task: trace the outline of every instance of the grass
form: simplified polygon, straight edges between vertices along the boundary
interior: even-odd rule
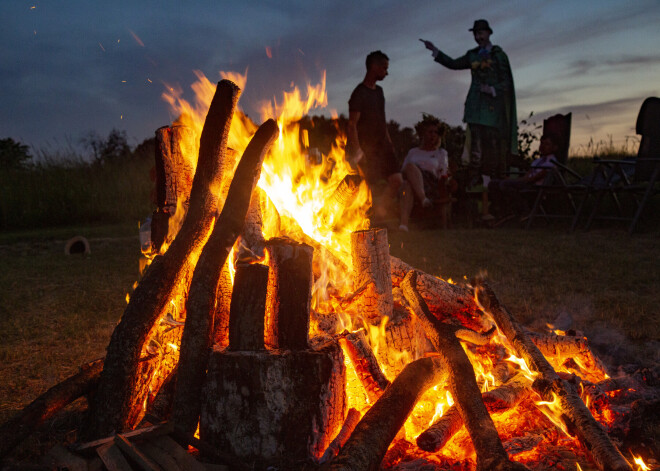
[[[69,225],[73,222],[93,224],[125,222],[139,220],[152,212],[150,193],[153,186],[149,173],[153,163],[150,159],[134,158],[101,164],[95,164],[73,159],[69,160],[49,161],[29,168],[7,169],[0,170],[0,230],[11,230]]]

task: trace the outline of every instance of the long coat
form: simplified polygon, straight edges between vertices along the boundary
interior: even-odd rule
[[[472,78],[465,104],[463,121],[469,124],[479,124],[497,128],[502,139],[505,139],[511,154],[517,155],[517,122],[514,83],[508,58],[500,46],[492,46],[489,52],[481,51],[479,47],[469,50],[464,56],[454,59],[439,51],[436,57],[435,61],[452,70],[470,69]],[[491,86],[495,89],[495,96],[479,91],[482,83]]]

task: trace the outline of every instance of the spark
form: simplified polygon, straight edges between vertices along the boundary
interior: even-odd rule
[[[147,78],[147,80],[149,83],[153,83],[151,79]]]
[[[103,52],[105,52],[105,48],[103,47],[102,43],[98,42],[100,43],[98,43]]]
[[[132,36],[136,42],[136,43],[142,47],[146,47],[145,46],[143,42],[139,36],[134,32],[132,30],[128,29],[129,32]]]
[[[270,46],[266,46],[265,48],[267,57],[270,59],[272,59],[272,50]]]

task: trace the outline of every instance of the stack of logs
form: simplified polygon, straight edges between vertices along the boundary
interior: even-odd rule
[[[603,368],[580,337],[566,340],[530,334],[517,323],[483,279],[466,286],[455,285],[426,274],[389,255],[386,230],[376,229],[355,232],[352,242],[354,293],[341,301],[348,311],[359,310],[366,322],[378,326],[387,315],[387,347],[375,356],[362,330],[337,334],[332,321],[315,319],[319,325],[328,325],[326,334],[309,339],[313,246],[283,238],[265,241],[259,238],[256,184],[265,154],[278,130],[272,119],[261,125],[236,166],[236,154],[225,146],[239,90],[232,82],[220,81],[202,132],[198,160],[188,199],[183,185],[169,181],[170,190],[158,192],[161,209],[154,216],[154,242],[159,245],[167,241],[169,249],[154,259],[134,292],[108,346],[106,358],[69,381],[75,387],[55,387],[0,430],[0,454],[4,454],[59,405],[92,391],[88,416],[81,431],[81,441],[102,438],[134,428],[166,392],[170,394],[162,413],[173,427],[172,435],[182,444],[192,444],[212,460],[221,461],[227,456],[261,470],[273,465],[289,469],[376,470],[421,395],[434,384],[445,383],[457,403],[416,440],[420,449],[437,452],[463,424],[472,438],[479,470],[519,470],[528,468],[509,459],[489,413],[511,407],[533,391],[544,398],[559,397],[565,423],[585,447],[601,470],[631,470],[630,466],[583,403],[574,383],[559,375],[544,356],[557,349],[582,357],[580,364]],[[498,329],[537,377],[533,383],[521,375],[502,375],[501,386],[482,395],[473,368],[461,343],[484,345]],[[344,352],[350,357],[372,405],[363,417],[346,407]],[[269,263],[238,263],[232,287],[227,264],[229,252],[240,235],[255,252],[268,251]],[[181,158],[176,142],[191,138],[183,127],[158,130],[160,154]],[[185,218],[175,238],[164,229],[172,220],[176,201],[186,200]],[[400,372],[391,383],[382,372],[378,362]],[[412,360],[432,351],[432,355],[411,362],[390,354],[394,351],[407,351]],[[171,311],[171,299],[179,299],[180,309]],[[166,179],[166,164],[161,163],[159,179]],[[199,423],[200,440],[193,436]],[[184,169],[184,182],[192,171]]]

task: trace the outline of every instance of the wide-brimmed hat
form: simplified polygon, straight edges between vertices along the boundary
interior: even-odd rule
[[[487,20],[483,19],[477,19],[479,20],[475,20],[473,27],[468,31],[473,31],[486,30],[490,32],[492,34],[493,32],[489,25]]]

